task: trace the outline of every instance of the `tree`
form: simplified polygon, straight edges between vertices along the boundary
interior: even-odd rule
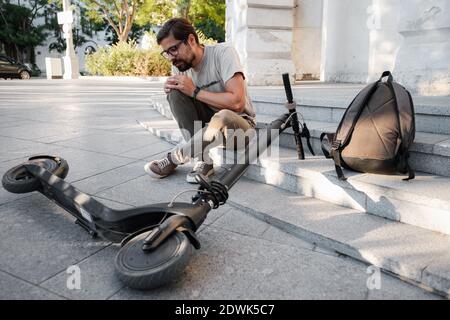
[[[207,37],[212,38],[221,42],[225,40],[225,17],[226,5],[225,0],[189,0],[190,3],[187,14],[190,19],[197,29],[201,30]],[[181,0],[185,2],[188,0]]]
[[[72,26],[73,42],[75,48],[79,47],[88,41],[87,37],[92,37],[94,32],[104,30],[108,25],[101,20],[100,22],[96,22],[88,18],[87,14],[87,10],[81,0],[72,0],[71,3],[76,15],[75,22]],[[57,12],[62,11],[62,5],[61,0],[48,0],[51,4],[45,9],[46,23],[47,28],[52,31],[55,38],[55,41],[49,44],[49,51],[55,50],[61,54],[66,48],[66,42],[63,36],[61,25],[58,24],[57,17]]]
[[[88,16],[93,20],[98,22],[105,19],[117,35],[119,41],[127,41],[127,40],[137,16],[147,0],[84,0],[88,10],[87,12]]]
[[[191,21],[197,29],[201,31],[209,38],[221,41],[225,41],[225,13],[226,7],[225,0],[146,0],[143,4],[142,8],[137,19],[137,23],[142,26],[147,24],[154,25],[162,25],[164,22],[173,17],[183,17]]]
[[[154,25],[162,25],[166,21],[171,18],[176,14],[177,5],[177,1],[163,0],[145,0],[140,11],[139,12],[136,19],[137,24],[141,26]]]
[[[177,16],[184,17],[188,19],[209,38],[213,38],[220,41],[224,41],[225,35],[225,0],[84,0],[87,10],[87,14],[90,19],[99,23],[106,20],[110,28],[114,31],[115,35],[110,39],[121,41],[127,41],[130,36],[135,37],[142,33],[143,29],[148,29],[153,26],[161,25],[170,18]]]
[[[26,60],[31,61],[31,64],[35,62],[34,48],[43,43],[47,36],[46,30],[46,26],[34,26],[34,22],[35,18],[41,15],[41,10],[48,5],[47,0],[31,0],[27,1],[28,7],[3,2],[5,1],[0,0],[0,42],[3,44],[5,52],[9,55],[21,61]],[[23,56],[28,53],[28,57]]]

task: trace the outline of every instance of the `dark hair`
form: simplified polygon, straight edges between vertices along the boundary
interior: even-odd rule
[[[176,40],[187,40],[189,35],[193,34],[198,45],[199,43],[198,36],[194,28],[190,22],[186,19],[182,18],[173,18],[164,23],[164,24],[156,36],[158,45],[160,44],[162,40],[172,35]]]

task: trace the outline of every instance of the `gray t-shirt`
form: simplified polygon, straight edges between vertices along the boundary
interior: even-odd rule
[[[205,46],[204,57],[199,65],[184,72],[180,72],[174,65],[172,68],[172,74],[183,74],[192,78],[195,85],[207,91],[214,92],[225,92],[225,83],[237,73],[241,73],[245,80],[244,70],[241,64],[236,50],[231,46],[225,43],[221,43],[214,45],[209,45]],[[254,126],[256,123],[256,117],[252,103],[248,91],[246,83],[245,85],[246,102],[244,112],[239,114],[250,121]],[[221,110],[212,106],[209,106],[216,111]]]

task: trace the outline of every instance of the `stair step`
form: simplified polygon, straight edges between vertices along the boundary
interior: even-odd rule
[[[278,187],[283,189],[368,213],[392,220],[447,234],[450,234],[450,178],[426,174],[418,172],[415,180],[407,182],[403,181],[401,176],[391,176],[367,174],[362,174],[345,170],[344,171],[348,181],[339,181],[332,160],[309,156],[303,161],[297,159],[296,151],[280,147],[278,158],[261,157],[257,163],[251,165],[246,174],[251,179]],[[220,163],[220,155],[216,154],[212,156]],[[228,155],[229,160],[232,155]]]
[[[410,161],[412,168],[417,171],[443,176],[450,177],[450,135],[425,133],[423,132],[416,132],[415,141],[410,149],[411,153]],[[321,132],[335,132],[339,124],[335,123],[314,121],[305,121],[311,133],[311,144],[316,155],[323,155],[321,148],[320,138]],[[287,129],[280,137],[280,146],[290,148],[295,148],[293,133],[292,129]],[[262,128],[278,117],[263,114],[257,114],[257,127]],[[305,151],[307,147],[304,143]]]
[[[321,87],[314,89],[300,86],[293,89],[293,94],[298,106],[298,111],[301,112],[305,119],[335,123],[339,123],[347,107],[362,88],[362,86],[350,86],[341,90],[334,88]],[[416,119],[416,131],[423,132],[450,135],[450,97],[413,97]],[[263,88],[252,88],[250,91],[253,104],[257,115],[264,114],[275,117],[285,112],[284,104],[286,101],[284,90],[280,88],[269,91]]]
[[[166,94],[154,94],[156,95],[152,95],[150,103],[152,107],[156,110],[162,115],[168,119],[173,119],[173,116],[168,103]]]
[[[277,158],[262,157],[246,171],[246,176],[251,179],[271,185],[293,192],[323,200],[332,203],[393,220],[450,235],[450,178],[418,172],[415,180],[408,182],[403,181],[401,176],[392,176],[364,174],[344,170],[348,180],[340,181],[335,172],[333,162],[322,157],[307,156],[306,160],[298,161],[295,150],[281,147]],[[162,116],[144,123],[150,132],[174,144],[184,141],[175,121],[166,119]],[[216,164],[223,163],[223,149],[212,149],[211,154]],[[226,155],[227,159],[233,159],[232,152]]]
[[[352,257],[390,272],[417,285],[431,288],[448,298],[450,293],[450,236],[409,225],[391,221],[355,210],[335,205],[316,199],[302,196],[267,185],[254,182],[242,178],[230,191],[230,197],[227,203],[287,232],[302,239],[345,255]]]
[[[450,135],[442,134],[435,134],[423,132],[416,132],[416,138],[414,143],[411,147],[411,155],[410,162],[412,167],[417,171],[443,176],[450,177]],[[330,122],[307,120],[307,124],[312,136],[311,142],[314,152],[318,155],[322,155],[319,138],[322,132],[332,132],[337,129],[338,123],[334,122]],[[165,94],[163,95],[157,95],[152,97],[152,107],[168,119],[173,119]],[[261,114],[257,115],[258,128],[263,127],[285,112],[285,107],[278,109],[279,113],[275,115]],[[296,148],[293,143],[292,130],[288,129],[280,137],[280,146],[291,148]],[[306,143],[304,146],[306,151]]]

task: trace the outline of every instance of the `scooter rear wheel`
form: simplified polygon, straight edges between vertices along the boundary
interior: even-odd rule
[[[146,251],[142,250],[144,240],[151,230],[138,235],[125,244],[119,251],[115,260],[115,269],[120,280],[130,288],[144,290],[158,287],[168,283],[178,278],[188,264],[192,251],[192,245],[184,233],[176,231],[170,236],[158,247],[153,251]]]
[[[69,168],[67,162],[61,158],[49,156],[36,156],[31,158],[25,163],[12,168],[3,175],[2,182],[3,187],[8,191],[12,193],[26,193],[35,191],[40,188],[40,181],[27,171],[23,164],[35,164],[41,166],[59,177],[63,179],[67,176]]]

